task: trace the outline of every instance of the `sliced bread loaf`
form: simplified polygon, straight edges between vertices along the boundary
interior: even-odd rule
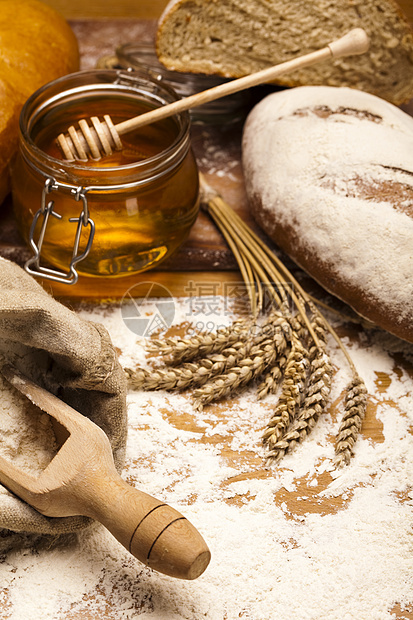
[[[408,11],[413,12],[411,0],[400,0],[399,4],[392,0],[282,0],[172,0],[165,9],[158,23],[156,47],[159,60],[170,70],[220,75],[231,78],[243,76],[323,47],[352,28],[363,27],[372,41],[368,54],[326,62],[316,66],[300,70],[279,79],[278,84],[285,86],[316,85],[349,86],[375,94],[398,105],[413,98],[413,32],[407,16]],[[405,12],[400,9],[403,1]]]

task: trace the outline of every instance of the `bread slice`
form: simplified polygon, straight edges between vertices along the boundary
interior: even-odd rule
[[[300,70],[279,79],[278,84],[285,86],[316,85],[349,86],[372,93],[398,105],[413,98],[413,31],[407,17],[393,0],[172,0],[165,9],[158,23],[156,45],[159,60],[170,70],[220,75],[231,78],[243,76],[318,49],[356,27],[364,28],[372,41],[368,54],[326,62],[316,66]],[[410,9],[412,0],[403,0]]]

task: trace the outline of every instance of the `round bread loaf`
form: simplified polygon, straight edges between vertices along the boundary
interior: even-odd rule
[[[253,215],[265,232],[299,265],[326,289],[350,305],[357,313],[401,338],[413,342],[413,118],[391,104],[370,94],[347,88],[314,86],[291,89],[269,95],[254,107],[247,119],[243,136],[243,163],[247,194]]]
[[[17,105],[15,96],[12,88],[0,78],[0,205],[10,190],[10,182],[8,168],[9,162],[17,148],[18,138],[18,119],[21,106]]]
[[[23,104],[30,95],[46,83],[61,76],[79,70],[79,52],[77,40],[69,25],[61,15],[52,8],[39,0],[0,0],[0,205],[10,189],[8,165],[17,148],[18,140],[18,119]]]

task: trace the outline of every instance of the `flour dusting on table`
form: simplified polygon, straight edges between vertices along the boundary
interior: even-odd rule
[[[276,396],[257,402],[252,391],[198,413],[192,406],[190,394],[130,392],[128,399],[129,431],[124,479],[179,509],[201,532],[212,551],[212,560],[204,575],[191,583],[156,574],[129,555],[100,524],[78,535],[77,543],[52,550],[13,552],[0,564],[0,617],[29,620],[110,618],[122,620],[145,617],[151,620],[273,620],[335,620],[411,618],[413,611],[413,434],[413,372],[402,369],[396,361],[402,357],[412,369],[413,347],[380,332],[354,332],[347,344],[360,375],[365,379],[370,395],[369,407],[383,431],[379,442],[370,438],[367,425],[358,441],[351,465],[335,473],[332,468],[333,438],[339,425],[338,406],[320,420],[311,436],[277,466],[265,468],[260,438]],[[120,308],[78,311],[86,318],[102,322],[109,331],[124,367],[147,364],[142,337],[132,333],[122,320]],[[340,353],[332,342],[328,344],[336,371],[331,399],[336,406],[350,377]],[[209,322],[212,317],[206,312],[190,316],[187,299],[176,301],[174,324]],[[227,313],[219,322],[232,320]]]

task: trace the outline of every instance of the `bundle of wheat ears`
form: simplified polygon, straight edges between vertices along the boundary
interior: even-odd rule
[[[331,334],[343,352],[352,372],[352,378],[346,389],[344,412],[336,439],[334,463],[336,467],[349,463],[367,406],[367,390],[340,338],[314,302],[282,262],[266,245],[201,177],[201,185],[203,192],[203,206],[224,236],[236,259],[248,292],[251,310],[247,317],[237,320],[229,327],[184,338],[151,339],[147,342],[149,350],[164,357],[166,367],[159,369],[127,369],[130,386],[136,389],[178,391],[192,389],[195,405],[199,409],[214,401],[230,397],[255,384],[257,397],[261,399],[270,393],[279,393],[279,398],[263,435],[263,441],[267,449],[267,462],[277,462],[309,434],[327,407],[331,390],[332,368],[327,348],[327,333]],[[269,304],[264,302],[266,295],[271,299]],[[266,314],[261,316],[265,304]]]

